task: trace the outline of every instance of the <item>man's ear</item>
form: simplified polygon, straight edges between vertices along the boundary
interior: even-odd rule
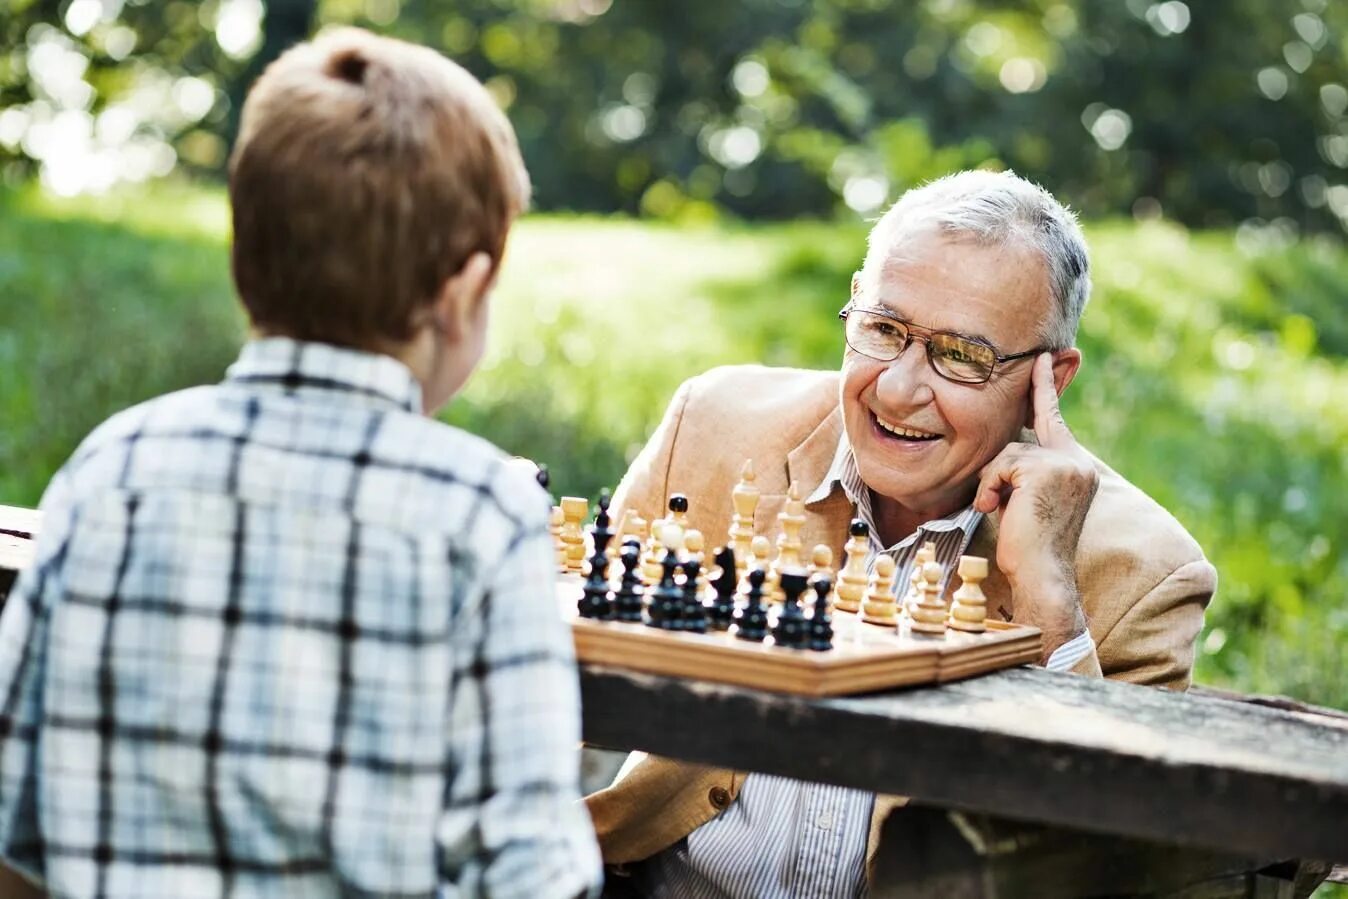
[[[1062,350],[1053,351],[1053,358],[1052,369],[1054,384],[1056,394],[1060,397],[1074,379],[1079,370],[1083,360],[1082,354],[1079,348],[1074,347]],[[1035,408],[1032,399],[1027,405],[1027,412],[1023,427],[1030,430],[1034,429]]]
[[[438,330],[454,340],[470,331],[472,323],[481,311],[481,306],[494,283],[495,267],[488,253],[477,251],[469,257],[459,271],[446,280],[439,295],[432,305],[433,320]]]
[[[1053,375],[1056,393],[1061,397],[1080,369],[1083,359],[1082,353],[1079,348],[1074,347],[1062,350],[1055,351],[1053,355]]]

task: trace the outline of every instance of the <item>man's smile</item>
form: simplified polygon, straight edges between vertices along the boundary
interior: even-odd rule
[[[881,432],[881,435],[889,439],[897,439],[906,442],[929,442],[940,439],[942,435],[928,431],[907,426],[885,420],[872,411],[870,415],[874,427]]]

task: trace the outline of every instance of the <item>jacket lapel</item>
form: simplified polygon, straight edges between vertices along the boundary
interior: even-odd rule
[[[841,411],[836,406],[801,443],[787,454],[787,483],[796,483],[803,497],[808,496],[823,480],[831,468],[842,433]],[[829,546],[834,551],[835,565],[840,565],[848,528],[853,512],[853,506],[840,487],[833,489],[825,499],[806,505],[806,526],[801,530],[807,558],[810,547],[821,543]]]

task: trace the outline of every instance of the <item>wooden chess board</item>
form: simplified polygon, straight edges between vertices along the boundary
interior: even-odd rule
[[[699,679],[805,696],[830,696],[869,692],[919,684],[947,682],[1013,666],[1037,662],[1042,654],[1038,628],[989,620],[986,633],[971,634],[949,629],[943,639],[909,634],[905,625],[899,629],[866,623],[851,613],[835,610],[832,621],[835,634],[832,649],[824,652],[773,647],[771,636],[761,643],[737,639],[732,633],[711,631],[701,634],[662,630],[639,623],[582,619],[576,611],[582,583],[580,578],[564,576],[559,582],[557,596],[564,620],[570,621],[579,661],[657,674]]]

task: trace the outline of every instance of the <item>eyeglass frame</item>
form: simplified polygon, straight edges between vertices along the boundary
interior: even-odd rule
[[[941,378],[951,383],[975,386],[987,383],[997,371],[997,367],[1003,363],[1033,356],[1051,350],[1051,347],[1043,346],[1022,352],[1004,355],[999,354],[996,347],[987,340],[955,332],[927,328],[905,320],[884,307],[858,307],[853,300],[849,300],[838,313],[838,318],[845,322],[852,311],[875,314],[888,319],[904,327],[908,331],[903,345],[893,357],[885,360],[871,355],[852,346],[846,338],[846,327],[843,335],[849,348],[867,358],[880,362],[893,362],[902,356],[916,337],[926,345],[926,357],[930,368]],[[940,371],[933,358],[931,338],[938,335],[946,335],[985,347],[992,353],[994,361],[986,377],[979,381],[959,380]]]

